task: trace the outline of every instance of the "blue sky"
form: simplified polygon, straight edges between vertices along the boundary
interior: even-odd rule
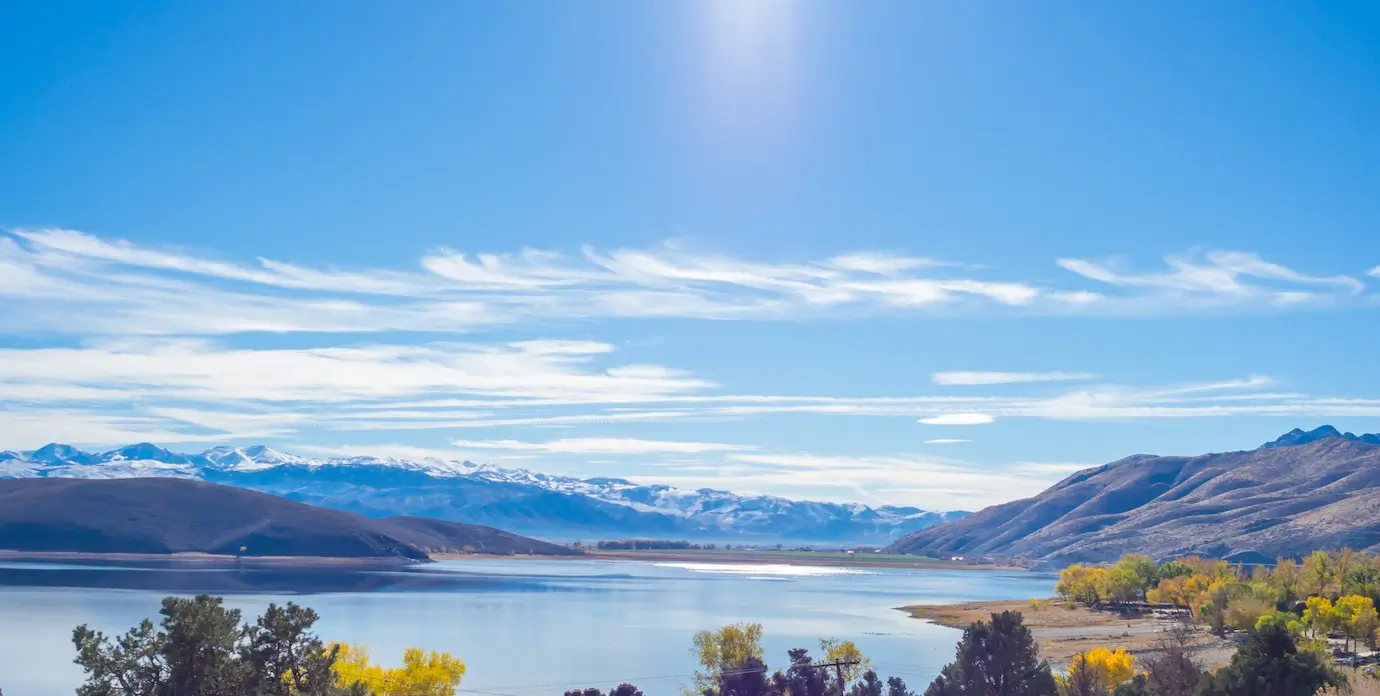
[[[969,508],[1034,493],[1074,469],[1138,452],[1186,454],[1248,448],[1296,426],[1380,431],[1380,389],[1373,355],[1380,335],[1379,85],[1374,50],[1380,11],[1373,3],[812,3],[748,2],[586,3],[6,3],[0,19],[0,448],[23,449],[58,440],[98,447],[146,439],[180,449],[262,442],[303,454],[354,453],[455,457],[551,472],[934,508]]]

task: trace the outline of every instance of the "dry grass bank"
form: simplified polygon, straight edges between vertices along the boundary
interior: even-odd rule
[[[1009,610],[1021,611],[1039,644],[1041,651],[1056,667],[1063,668],[1078,653],[1095,647],[1124,648],[1133,653],[1145,653],[1155,649],[1163,630],[1172,623],[1166,619],[1147,616],[1124,617],[1112,612],[1093,611],[1082,607],[1070,609],[1054,603],[1039,609],[1034,608],[1029,601],[996,601],[943,605],[919,605],[900,608],[913,617],[956,629],[965,628],[973,622],[989,619],[991,614]],[[1196,655],[1203,666],[1218,666],[1226,663],[1237,647],[1234,643],[1203,632],[1197,635],[1194,645]]]

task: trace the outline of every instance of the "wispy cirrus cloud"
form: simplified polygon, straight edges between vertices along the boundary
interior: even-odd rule
[[[1311,275],[1244,252],[1224,251],[1166,257],[1167,271],[1127,272],[1113,262],[1066,258],[1056,263],[1093,288],[1039,284],[1024,279],[993,277],[998,271],[897,253],[854,251],[809,261],[756,261],[693,250],[674,242],[646,249],[582,249],[577,253],[527,249],[504,253],[471,253],[439,248],[420,257],[415,267],[346,269],[309,266],[261,257],[248,264],[183,249],[158,248],[61,229],[18,229],[0,235],[0,316],[13,331],[82,335],[229,335],[252,332],[281,333],[453,332],[534,323],[623,317],[764,320],[866,316],[889,312],[1067,314],[1191,313],[1219,308],[1299,309],[1348,301],[1364,289],[1362,281],[1346,275]]]
[[[500,429],[690,427],[696,424],[759,418],[905,418],[935,426],[978,425],[1005,418],[1075,421],[1219,417],[1241,415],[1332,417],[1380,415],[1380,400],[1341,398],[1271,390],[1277,381],[1267,376],[1156,386],[1095,385],[1049,394],[859,396],[743,394],[679,368],[624,362],[612,345],[591,341],[530,341],[489,343],[381,344],[331,348],[243,349],[205,340],[133,339],[61,347],[0,349],[0,434],[5,447],[41,445],[49,438],[84,443],[121,444],[120,440],[140,439],[179,442],[256,438],[292,439],[302,434],[440,431]],[[502,439],[508,451],[540,451],[544,441]],[[629,438],[614,445],[673,441],[666,438]],[[578,437],[561,442],[568,449],[582,443]],[[30,427],[35,418],[49,425]]]
[[[929,425],[975,425],[988,424],[996,421],[993,416],[983,413],[947,413],[919,419],[918,423]]]
[[[715,479],[710,485],[771,489],[814,487],[831,499],[861,496],[839,488],[828,467],[841,467],[858,483],[924,501],[940,494],[971,502],[1047,482],[1064,464],[972,473],[964,463],[919,455],[838,456],[784,451],[780,441],[723,442],[694,428],[739,420],[873,418],[939,426],[978,425],[1008,419],[1078,421],[1268,415],[1297,417],[1380,416],[1380,401],[1278,390],[1278,381],[1266,376],[1167,384],[1117,385],[1087,372],[950,371],[931,374],[937,386],[991,386],[979,392],[839,395],[827,393],[746,393],[681,365],[649,363],[600,340],[497,340],[501,330],[520,329],[523,336],[585,335],[585,326],[607,319],[672,318],[759,321],[988,314],[1057,315],[1189,314],[1225,308],[1298,311],[1352,301],[1365,285],[1351,276],[1300,272],[1247,253],[1216,251],[1168,258],[1162,271],[1131,271],[1112,261],[1060,260],[1069,273],[1037,282],[1004,271],[908,254],[861,250],[790,259],[751,260],[670,243],[638,249],[518,250],[500,254],[434,249],[405,268],[338,268],[269,259],[225,259],[214,253],[143,245],[59,228],[0,232],[0,337],[21,337],[0,346],[0,447],[34,447],[56,440],[80,444],[189,443],[266,440],[363,453],[388,451],[411,455],[625,462],[645,456],[682,481]],[[426,430],[431,445],[452,441],[445,449],[405,442]],[[934,438],[927,445],[959,444],[959,438]],[[1019,384],[1048,383],[1033,395]]]
[[[69,397],[53,388],[88,388],[90,397],[126,398],[136,394],[188,400],[252,400],[262,402],[301,402],[322,404],[461,394],[488,397],[548,399],[564,402],[636,402],[704,390],[714,384],[674,369],[654,365],[620,364],[596,367],[594,358],[613,351],[612,345],[588,341],[530,341],[493,344],[447,343],[408,345],[389,344],[305,349],[244,349],[207,341],[182,339],[96,343],[87,346],[0,350],[0,384],[28,385],[35,396]]]
[[[755,446],[738,444],[684,441],[651,440],[635,438],[618,438],[608,437],[586,438],[566,438],[541,442],[531,442],[512,440],[456,440],[451,443],[458,448],[469,450],[497,450],[545,453],[590,455],[700,454],[712,452],[728,452],[754,450]]]
[[[707,487],[753,493],[780,492],[816,500],[842,501],[867,499],[882,503],[920,505],[928,509],[974,509],[1031,495],[1064,478],[1068,473],[1061,467],[1042,468],[1035,466],[981,467],[950,459],[907,454],[886,456],[852,456],[783,452],[727,454],[725,465],[708,472],[699,467],[668,467],[668,474],[635,476],[634,481],[689,487]]]
[[[822,312],[839,317],[855,311],[952,307],[968,303],[1021,307],[1038,300],[1041,291],[1025,283],[964,276],[959,266],[925,258],[863,251],[803,262],[753,262],[722,255],[690,251],[673,242],[649,249],[582,250],[576,255],[540,250],[473,254],[441,248],[423,256],[415,269],[358,269],[314,268],[260,257],[251,264],[227,261],[180,249],[153,248],[64,229],[20,229],[0,237],[0,295],[11,299],[4,312],[14,330],[99,334],[165,334],[204,335],[255,332],[303,332],[462,331],[482,327],[542,321],[618,317],[679,317],[709,319],[777,319]],[[63,308],[60,322],[50,310]]]
[[[950,371],[932,373],[932,379],[936,384],[945,385],[973,386],[1024,383],[1091,380],[1096,376],[1090,373],[1050,372],[1009,372],[987,371]]]
[[[1156,312],[1256,305],[1282,307],[1332,304],[1360,294],[1365,288],[1364,282],[1349,275],[1311,275],[1263,259],[1255,253],[1223,250],[1165,256],[1166,271],[1137,272],[1124,269],[1124,264],[1117,260],[1097,261],[1066,257],[1056,261],[1060,267],[1088,279],[1119,290],[1119,295],[1105,291],[1097,297],[1084,298],[1089,306],[1101,305],[1126,311]]]

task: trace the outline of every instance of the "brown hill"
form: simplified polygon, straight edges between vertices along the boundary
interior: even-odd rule
[[[1270,446],[1255,450],[1189,457],[1139,455],[1075,474],[1034,497],[990,507],[964,519],[908,535],[887,548],[892,552],[946,556],[1004,555],[1058,563],[1112,560],[1125,553],[1143,553],[1162,559],[1187,553],[1251,561],[1271,561],[1279,556],[1297,556],[1318,548],[1346,547],[1380,552],[1380,445],[1337,436],[1293,446]]]
[[[377,518],[312,506],[254,491],[182,479],[156,478],[97,480],[48,478],[0,480],[0,550],[49,552],[164,554],[191,552],[256,556],[426,559],[428,551],[474,551],[501,554],[519,553],[569,555],[570,549],[486,527],[422,518]]]

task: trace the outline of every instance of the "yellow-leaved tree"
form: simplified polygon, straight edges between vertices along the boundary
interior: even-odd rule
[[[1329,596],[1329,591],[1334,579],[1334,565],[1333,560],[1325,551],[1314,551],[1304,561],[1300,574],[1300,580],[1303,590],[1310,594],[1321,596]]]
[[[1324,635],[1338,627],[1340,617],[1330,600],[1325,597],[1309,597],[1306,601],[1305,610],[1302,616],[1302,622],[1309,627],[1312,636],[1316,637],[1320,633]]]
[[[1062,597],[1086,606],[1097,606],[1106,595],[1108,571],[1099,567],[1074,564],[1062,570],[1056,588],[1056,593]]]
[[[1124,649],[1110,650],[1106,648],[1093,648],[1075,656],[1066,675],[1056,676],[1056,682],[1062,696],[1093,696],[1110,693],[1119,685],[1131,679],[1134,675],[1134,657]]]
[[[872,667],[870,662],[851,641],[841,641],[835,638],[819,640],[820,649],[823,653],[823,662],[832,663],[838,662],[843,663],[856,662],[856,664],[843,667],[842,670],[845,686],[850,686]]]
[[[1347,595],[1339,598],[1333,607],[1337,617],[1337,623],[1347,637],[1348,643],[1355,640],[1358,645],[1362,642],[1368,642],[1375,636],[1377,625],[1380,625],[1380,619],[1371,597],[1358,595]]]
[[[692,649],[702,670],[696,673],[694,693],[702,693],[706,689],[716,688],[719,677],[725,673],[740,669],[751,660],[761,661],[763,657],[761,642],[763,628],[761,624],[741,622],[724,626],[714,631],[702,631],[695,634],[692,640]]]
[[[465,664],[448,653],[411,648],[405,649],[402,667],[387,668],[371,663],[367,647],[335,644],[326,649],[339,646],[334,667],[339,684],[348,686],[360,681],[375,696],[453,696],[465,672]]]

